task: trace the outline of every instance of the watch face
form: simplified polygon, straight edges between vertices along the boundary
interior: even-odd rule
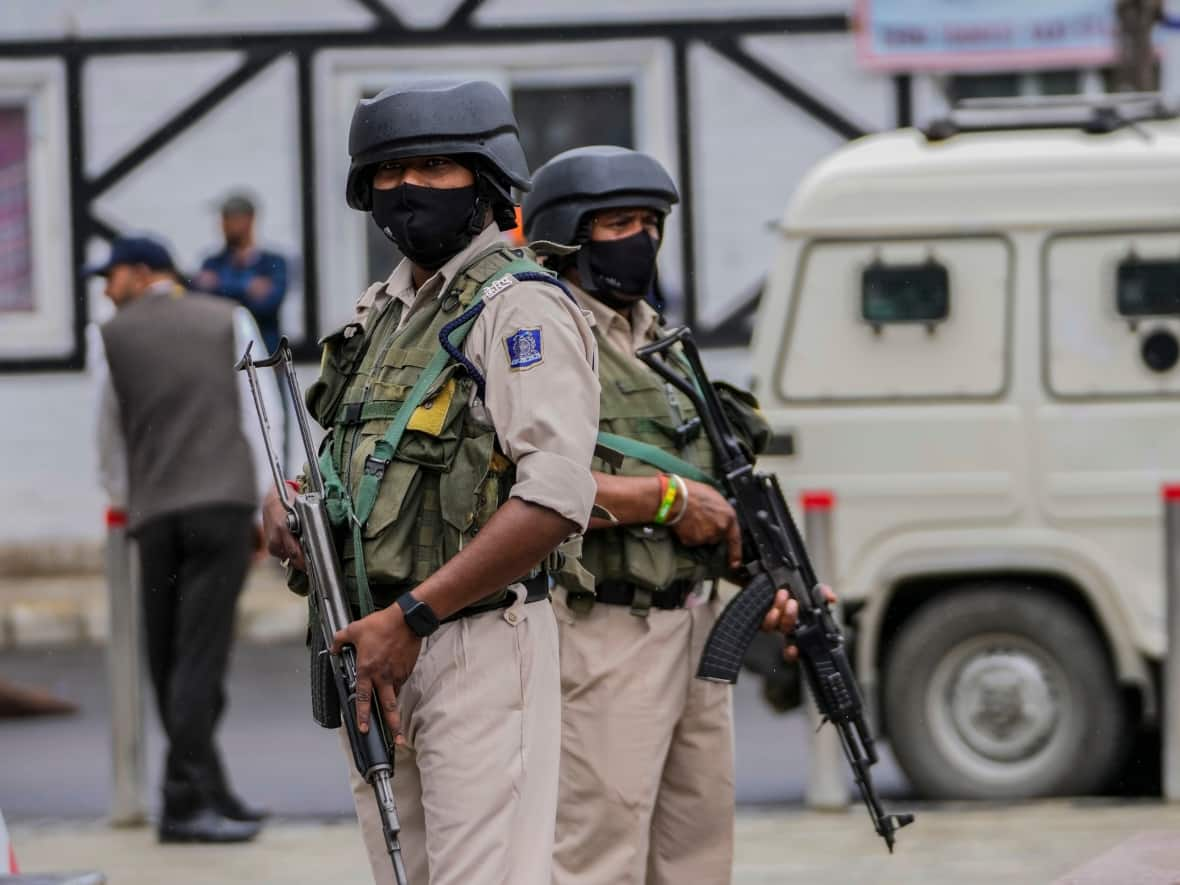
[[[433,633],[439,625],[439,621],[427,604],[409,597],[406,601],[408,605],[398,599],[402,606],[407,624],[415,634],[421,637],[427,636]]]

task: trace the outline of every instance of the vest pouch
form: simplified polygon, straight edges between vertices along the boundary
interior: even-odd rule
[[[459,449],[464,417],[470,399],[471,383],[462,373],[459,366],[452,364],[445,369],[431,386],[423,400],[414,411],[398,446],[395,459],[442,471],[449,470]],[[366,421],[364,435],[384,436],[392,423],[392,418]]]
[[[349,383],[362,358],[366,340],[363,326],[356,322],[350,322],[321,338],[322,356],[320,374],[306,392],[305,401],[309,413],[325,430],[330,428]]]
[[[492,462],[495,450],[495,434],[491,430],[463,438],[449,470],[439,476],[439,492],[441,516],[448,529],[444,537],[444,555],[448,559],[456,554],[467,538],[473,535],[476,527],[485,525],[500,505],[500,474],[492,470]]]
[[[665,388],[658,378],[630,375],[614,378],[613,383],[622,396],[612,396],[610,406],[612,419],[630,419],[645,418],[666,413],[668,408]]]
[[[418,465],[395,458],[386,468],[373,509],[362,532],[367,577],[371,584],[394,584],[412,580],[417,570],[420,511],[424,508],[428,478],[422,474],[429,473]],[[351,475],[354,479],[352,492],[354,496],[366,461],[380,435],[365,434],[358,446],[353,458]],[[343,544],[342,549],[346,562],[346,575],[355,577],[352,544]]]
[[[760,409],[758,401],[754,395],[724,382],[714,382],[713,386],[721,403],[722,408],[751,459],[766,450],[772,435],[770,427]]]
[[[620,532],[624,572],[630,581],[655,591],[671,584],[678,576],[676,545],[670,536],[670,530],[662,526],[650,525],[628,525],[615,530]]]

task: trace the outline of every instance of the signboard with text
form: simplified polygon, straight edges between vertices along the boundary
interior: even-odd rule
[[[1116,56],[1117,23],[1114,0],[858,0],[857,15],[858,54],[864,66],[884,71],[1000,69],[1095,66],[1113,62]]]

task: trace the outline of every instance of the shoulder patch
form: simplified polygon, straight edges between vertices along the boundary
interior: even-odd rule
[[[517,278],[511,274],[506,274],[489,285],[485,286],[483,290],[483,301],[489,301],[505,289],[518,282]]]
[[[542,362],[542,333],[540,327],[519,329],[505,339],[505,343],[510,369],[519,371],[527,369]]]

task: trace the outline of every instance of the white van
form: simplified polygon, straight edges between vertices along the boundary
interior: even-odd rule
[[[835,493],[833,582],[846,605],[859,675],[901,765],[920,794],[935,797],[1007,797],[1094,792],[1116,776],[1133,741],[1157,722],[1160,660],[1165,650],[1161,484],[1180,479],[1180,123],[1152,106],[975,108],[931,135],[910,129],[863,138],[818,164],[801,183],[784,217],[781,248],[762,300],[753,345],[755,389],[776,432],[778,453],[764,460],[789,490],[828,489]]]

